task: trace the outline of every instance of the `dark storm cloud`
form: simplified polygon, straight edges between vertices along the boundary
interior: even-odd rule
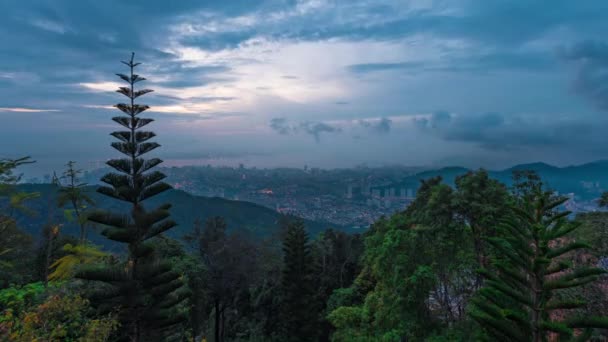
[[[297,133],[301,132],[313,136],[316,142],[320,142],[322,134],[338,133],[343,130],[339,127],[322,122],[304,121],[294,125],[289,122],[286,118],[272,118],[269,125],[271,129],[280,134],[285,135]]]
[[[434,61],[424,61],[389,63],[370,63],[349,65],[347,69],[354,74],[367,74],[377,72],[404,72],[409,73],[434,72],[488,72],[504,70],[537,71],[549,71],[557,66],[557,57],[554,53],[524,52],[513,52],[506,49],[503,51],[480,55],[473,53],[464,57],[453,58],[447,57]]]
[[[577,70],[574,81],[574,87],[577,92],[590,100],[596,106],[600,109],[606,111],[608,110],[608,43],[596,41],[586,41],[560,51],[563,58],[576,64]]]
[[[270,127],[275,131],[280,134],[285,135],[292,133],[295,129],[290,125],[289,125],[286,118],[272,118],[270,122]]]
[[[547,147],[552,146],[556,148],[567,146],[578,148],[591,148],[603,140],[603,133],[608,127],[608,120],[602,120],[595,122],[584,120],[563,119],[550,121],[540,120],[534,118],[496,113],[487,113],[479,115],[456,115],[443,111],[434,113],[428,118],[422,118],[415,120],[415,126],[421,131],[447,141],[463,142],[472,143],[486,149],[495,150],[510,150],[537,147]]]
[[[348,69],[354,73],[367,73],[379,71],[404,70],[419,68],[424,66],[424,64],[417,62],[403,62],[401,63],[373,63],[357,64],[349,66]]]
[[[320,142],[321,134],[334,133],[338,133],[342,131],[342,129],[338,127],[325,123],[321,122],[313,122],[308,121],[300,123],[299,127],[306,133],[312,135],[315,139],[316,142]]]

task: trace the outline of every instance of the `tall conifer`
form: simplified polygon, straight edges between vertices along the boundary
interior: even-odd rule
[[[513,209],[512,215],[499,225],[500,236],[487,239],[489,243],[497,250],[497,257],[492,261],[493,269],[482,271],[486,279],[485,286],[479,290],[478,295],[473,299],[470,314],[486,331],[491,341],[547,341],[551,333],[558,335],[561,342],[571,340],[584,341],[588,340],[591,328],[608,328],[608,317],[582,317],[568,311],[586,306],[585,302],[578,299],[563,299],[559,297],[560,290],[579,287],[596,280],[599,275],[606,273],[602,269],[581,265],[573,265],[565,255],[589,246],[585,244],[571,239],[569,234],[577,228],[578,224],[567,220],[568,212],[561,212],[557,209],[565,202],[566,198],[556,198],[550,191],[542,191],[537,188],[534,192],[528,194]],[[577,336],[576,329],[581,329]]]
[[[303,222],[298,220],[288,224],[283,244],[284,258],[284,266],[282,282],[283,294],[282,305],[285,339],[287,341],[316,341],[318,312],[315,300],[315,293],[313,281],[313,261],[308,237]]]
[[[154,120],[140,116],[149,106],[135,103],[137,98],[152,91],[148,89],[135,90],[135,85],[146,79],[134,73],[134,69],[141,63],[134,63],[133,54],[128,62],[123,62],[129,69],[129,74],[117,74],[128,86],[118,88],[117,92],[122,94],[128,98],[128,103],[120,103],[114,106],[124,114],[111,119],[125,128],[110,134],[118,140],[111,146],[126,156],[122,158],[109,160],[107,164],[117,171],[104,175],[101,180],[108,185],[99,187],[98,192],[126,203],[129,215],[105,211],[97,211],[89,215],[89,220],[107,227],[101,233],[109,239],[128,246],[128,258],[124,264],[101,265],[84,269],[77,274],[80,278],[99,281],[105,283],[104,289],[92,297],[92,301],[100,303],[99,308],[103,310],[119,310],[119,319],[121,323],[121,333],[120,340],[141,341],[163,340],[170,329],[185,318],[175,307],[187,296],[179,273],[173,272],[170,264],[156,255],[154,245],[154,238],[175,226],[175,222],[169,219],[170,204],[165,204],[151,210],[144,209],[144,201],[169,189],[169,185],[162,181],[165,177],[163,173],[150,170],[162,162],[159,158],[143,159],[143,155],[159,147],[158,143],[148,141],[155,136],[154,132],[140,130]]]

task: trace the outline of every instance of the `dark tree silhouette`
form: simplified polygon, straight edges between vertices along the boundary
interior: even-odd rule
[[[166,204],[149,211],[144,208],[143,202],[147,199],[167,190],[171,187],[162,181],[166,177],[162,172],[150,170],[162,162],[159,158],[143,159],[143,155],[159,147],[158,143],[148,141],[156,135],[149,131],[141,131],[141,128],[151,123],[153,119],[140,117],[141,113],[148,109],[148,105],[136,104],[135,99],[152,91],[148,89],[135,90],[135,84],[146,79],[133,72],[140,63],[134,63],[132,54],[130,62],[122,62],[128,66],[130,71],[128,75],[116,74],[129,85],[116,90],[129,99],[129,103],[121,103],[114,106],[125,114],[111,119],[127,129],[110,133],[120,141],[111,143],[113,147],[127,157],[110,160],[106,163],[117,171],[106,174],[101,180],[108,185],[99,187],[97,192],[127,203],[130,208],[129,216],[105,211],[95,211],[89,215],[89,221],[100,224],[106,227],[102,234],[111,240],[128,245],[128,259],[124,264],[102,265],[83,269],[77,274],[80,278],[105,282],[104,290],[91,297],[93,301],[99,303],[100,310],[113,310],[118,306],[121,325],[120,340],[141,341],[153,341],[163,339],[175,325],[183,321],[186,317],[175,308],[188,295],[178,273],[173,271],[170,263],[158,257],[154,247],[154,238],[177,225],[169,218],[170,205]]]
[[[289,341],[316,341],[317,331],[318,307],[315,302],[314,297],[315,293],[313,279],[314,265],[307,233],[302,221],[298,220],[288,224],[283,244],[284,258],[284,267],[282,283],[283,292],[282,305],[282,310],[285,338]]]

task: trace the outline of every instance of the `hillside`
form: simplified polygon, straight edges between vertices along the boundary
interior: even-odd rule
[[[165,203],[172,203],[172,218],[178,223],[178,227],[170,231],[169,235],[178,239],[189,232],[197,219],[204,221],[208,218],[214,216],[221,216],[226,220],[229,230],[238,230],[256,237],[268,237],[277,231],[277,223],[282,215],[273,210],[250,202],[228,200],[216,197],[209,197],[195,196],[180,190],[170,190],[144,203],[149,208]],[[62,210],[55,208],[56,188],[49,184],[24,184],[19,186],[20,191],[38,192],[42,195],[37,199],[28,202],[28,206],[37,214],[33,216],[19,215],[19,225],[35,236],[39,236],[41,227],[48,222],[50,211],[56,223],[65,221]],[[121,202],[101,195],[95,192],[95,187],[90,187],[90,194],[99,208],[124,211],[121,207]],[[311,235],[315,236],[318,232],[331,227],[337,229],[344,229],[334,224],[305,220],[306,227]],[[78,228],[73,224],[68,224],[63,227],[64,233],[77,235]],[[92,240],[98,243],[104,242],[96,232],[90,236]]]

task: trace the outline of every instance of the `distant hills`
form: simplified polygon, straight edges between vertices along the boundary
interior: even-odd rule
[[[172,217],[179,225],[167,234],[175,238],[180,238],[191,231],[195,221],[199,218],[203,222],[208,218],[214,216],[221,216],[226,220],[229,230],[238,230],[246,232],[252,237],[269,237],[278,231],[278,224],[281,214],[271,209],[250,202],[229,200],[223,198],[195,196],[180,190],[171,190],[145,201],[146,207],[151,208],[167,202],[172,204]],[[56,187],[49,184],[23,184],[19,186],[20,191],[39,192],[42,196],[27,203],[29,207],[37,214],[33,216],[20,215],[18,219],[20,226],[35,236],[40,236],[41,229],[49,220],[49,213],[57,223],[65,221],[63,210],[56,208]],[[122,202],[99,194],[95,191],[95,187],[90,187],[90,195],[94,200],[99,208],[109,209],[126,212],[129,208],[123,206]],[[334,224],[304,220],[309,233],[313,236],[330,227],[335,229],[346,230],[346,228]],[[68,224],[62,228],[66,234],[78,235],[78,227],[74,224]],[[105,239],[97,233],[90,234],[90,239],[97,243],[106,243]]]
[[[168,234],[173,237],[180,238],[191,230],[196,219],[203,221],[213,216],[223,216],[227,222],[229,230],[240,230],[256,237],[268,237],[276,233],[281,214],[270,208],[249,202],[224,199],[225,198],[196,196],[180,190],[171,190],[149,200],[146,205],[150,207],[165,203],[172,203],[172,217],[180,225]],[[512,182],[512,174],[514,170],[535,170],[550,188],[564,194],[573,193],[578,201],[591,201],[597,199],[604,191],[608,190],[608,160],[567,167],[558,167],[543,163],[534,163],[517,165],[503,170],[489,171],[490,176],[510,186]],[[55,195],[56,188],[49,184],[23,184],[18,187],[24,191],[41,193],[41,197],[30,202],[29,205],[37,215],[32,217],[20,215],[19,224],[34,236],[39,236],[41,228],[46,224],[51,213],[55,222],[64,222],[62,210],[56,208]],[[419,186],[421,180],[437,176],[441,176],[447,184],[453,185],[457,176],[464,174],[471,170],[463,167],[446,167],[434,170],[428,170],[413,174],[393,178],[393,182],[373,189],[402,188],[416,190]],[[100,208],[116,210],[125,210],[121,202],[98,194],[93,185],[89,192]],[[330,223],[305,220],[309,233],[313,236],[328,228],[350,231],[349,228]],[[78,230],[75,224],[68,224],[63,229],[65,233],[77,235]],[[99,235],[92,234],[91,239],[98,243],[106,243]]]
[[[598,198],[602,192],[608,190],[608,160],[603,160],[574,166],[562,167],[558,167],[543,163],[520,164],[503,170],[496,171],[488,170],[491,177],[500,181],[509,186],[512,184],[512,175],[514,170],[533,170],[539,174],[548,187],[561,193],[574,193],[578,199],[585,200],[592,200]],[[457,176],[464,174],[471,170],[463,167],[446,167],[440,169],[424,171],[410,176],[405,177],[402,181],[382,187],[408,188],[417,189],[421,180],[437,176],[441,176],[447,184],[453,185]]]

